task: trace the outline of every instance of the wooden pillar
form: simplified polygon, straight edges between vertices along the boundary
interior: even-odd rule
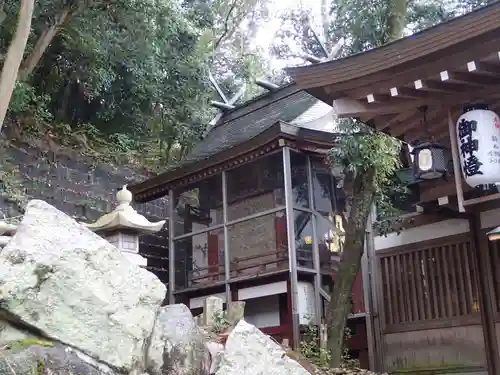
[[[293,321],[292,300],[292,296],[291,279],[292,278],[288,277],[287,282],[287,314],[288,312],[287,322],[289,330],[288,333],[289,344],[293,350],[297,350],[299,349],[295,347],[294,338],[294,326]]]
[[[298,283],[297,264],[295,242],[295,223],[293,206],[294,206],[291,172],[290,148],[286,147],[283,147],[283,159],[284,177],[285,193],[286,209],[288,244],[289,268],[289,276],[290,282],[288,292],[290,294],[291,304],[290,309],[292,317],[291,323],[293,340],[291,342],[294,349],[298,349],[300,342],[300,327],[298,307]]]
[[[174,239],[173,241],[175,227],[174,222],[175,224],[174,205],[175,203],[173,190],[169,190],[169,228],[169,239],[168,258],[169,266],[167,300],[168,298],[168,304],[175,304],[175,296],[173,292],[175,287],[175,262]]]
[[[317,218],[315,213],[311,214],[312,234],[313,232],[312,242],[313,267],[315,271],[314,280],[314,301],[315,311],[316,311],[314,324],[319,327],[322,322],[322,302],[320,293],[322,284],[322,280],[318,238],[317,225]],[[317,209],[314,197],[314,193],[313,174],[311,158],[307,155],[307,174],[309,197],[310,206],[316,211]],[[328,261],[330,256],[328,252]]]
[[[481,320],[485,344],[487,365],[488,365],[488,375],[497,375],[499,370],[498,345],[495,329],[494,314],[491,296],[492,290],[490,266],[488,258],[488,240],[486,236],[481,233],[481,224],[479,214],[472,214],[469,220],[470,230],[473,237],[475,261],[476,261],[476,274],[478,279],[479,291],[479,297]]]
[[[227,181],[227,172],[223,171],[221,176],[222,180],[223,212],[223,218],[224,226],[223,230],[224,242],[224,270],[225,290],[227,309],[228,313],[231,309],[231,301],[237,301],[237,291],[236,294],[236,298],[235,300],[231,290],[231,285],[229,282],[231,276],[230,247],[229,241],[228,222],[228,204]]]
[[[373,371],[383,371],[384,363],[383,342],[381,322],[382,313],[380,313],[379,304],[383,304],[382,295],[378,293],[379,279],[380,271],[378,267],[379,264],[375,255],[373,223],[376,217],[375,207],[372,207],[367,226],[365,241],[365,250],[362,259],[363,288],[366,313],[366,326],[369,361],[369,369]]]

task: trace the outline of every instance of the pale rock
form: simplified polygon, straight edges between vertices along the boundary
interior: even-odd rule
[[[223,344],[216,342],[210,341],[206,344],[210,354],[211,360],[211,364],[209,373],[211,374],[215,374],[220,364],[223,357],[224,351],[225,348]]]
[[[22,322],[39,330],[44,335],[76,348],[92,357],[117,369],[128,371],[144,363],[144,350],[153,328],[157,312],[165,296],[166,288],[155,275],[129,262],[116,247],[52,206],[40,200],[33,200],[27,205],[26,213],[13,238],[0,253],[0,307]]]
[[[244,301],[234,301],[230,303],[230,308],[228,312],[227,319],[230,323],[232,325],[234,325],[241,320],[244,319],[244,315],[246,302]]]
[[[27,332],[21,329],[14,327],[10,322],[0,319],[0,349],[10,343],[21,340],[26,339],[29,335]]]
[[[162,307],[157,317],[146,358],[147,368],[148,372],[154,375],[208,375],[210,367],[210,353],[205,343],[205,340],[196,323],[188,307],[183,304],[176,304]]]
[[[310,375],[311,374],[295,361],[288,357],[282,347],[275,342],[268,336],[252,325],[242,320],[241,320],[232,331],[227,340],[223,357],[216,374],[217,375]]]
[[[16,345],[11,348],[2,350],[2,357],[0,360],[0,374],[4,375],[50,375],[116,375],[118,374],[110,369],[107,370],[93,365],[82,359],[73,352],[68,350],[63,345],[55,344],[50,346],[32,344],[34,345]]]

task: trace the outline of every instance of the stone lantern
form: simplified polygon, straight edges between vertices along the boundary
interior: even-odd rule
[[[165,220],[154,223],[152,223],[143,216],[136,212],[131,205],[133,198],[132,193],[128,190],[125,184],[122,189],[116,194],[118,205],[113,211],[102,216],[95,222],[87,225],[88,228],[101,236],[117,247],[130,261],[140,266],[147,266],[147,259],[143,257],[139,254],[139,236],[154,233],[160,231],[165,223]]]

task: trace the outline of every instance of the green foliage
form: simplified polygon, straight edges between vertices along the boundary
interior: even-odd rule
[[[57,32],[31,74],[17,85],[9,111],[9,126],[18,128],[15,135],[40,137],[50,131],[57,142],[86,154],[140,164],[154,169],[178,162],[202,136],[209,121],[216,111],[208,105],[216,97],[207,75],[209,66],[220,83],[228,89],[227,96],[243,81],[249,81],[266,70],[261,54],[251,46],[258,24],[264,21],[266,14],[265,0],[247,0],[240,2],[229,0],[157,0],[153,1],[135,0],[80,0],[69,2],[58,0],[42,0],[37,2],[24,62],[28,61],[39,49],[40,42],[55,23],[60,22]],[[0,30],[0,62],[14,30],[19,1],[5,0],[3,9],[7,15]],[[257,86],[253,85],[246,94],[253,95]]]
[[[359,193],[353,185],[359,176],[365,176],[371,170],[375,172],[373,182],[375,189],[374,199],[379,213],[383,218],[392,218],[380,223],[380,231],[390,231],[401,212],[394,206],[391,198],[396,192],[404,196],[407,192],[405,187],[400,185],[394,176],[394,171],[402,165],[399,156],[402,143],[398,140],[382,133],[377,132],[360,122],[348,119],[339,119],[339,133],[336,137],[336,146],[329,151],[329,161],[332,167],[340,171],[343,177],[346,194],[350,198]]]
[[[341,50],[339,56],[344,57],[378,47],[391,41],[389,30],[386,26],[393,12],[391,0],[336,0],[326,2],[328,8],[326,14],[321,14],[322,22],[328,23],[319,25],[310,8],[301,7],[284,11],[280,17],[281,25],[270,51],[272,55],[284,60],[288,60],[295,64],[306,64],[304,60],[292,59],[298,57],[302,53],[307,53],[323,59],[324,54],[320,45],[314,37],[311,26],[318,35],[329,51],[333,44],[341,38],[345,38],[345,45]],[[406,27],[404,33],[406,35],[420,31],[493,2],[496,0],[465,0],[461,1],[445,0],[409,0],[406,4]],[[321,35],[321,29],[328,31]]]
[[[328,368],[331,357],[330,351],[326,349],[321,348],[319,341],[320,339],[318,326],[313,325],[308,325],[304,333],[302,341],[300,343],[300,354],[303,356],[315,365],[321,368]],[[347,347],[345,347],[342,356],[342,363],[341,367],[346,368],[359,368],[359,361],[352,358]],[[347,340],[351,337],[351,333],[350,329],[346,327],[345,330],[345,339]]]
[[[336,147],[332,148],[329,153],[329,160],[332,166],[339,168],[346,173],[356,176],[366,173],[368,169],[375,168],[377,172],[375,181],[378,188],[380,189],[391,182],[395,169],[400,166],[399,155],[401,145],[400,141],[384,134],[376,132],[371,129],[362,123],[355,120],[343,119],[339,121],[340,134],[336,138]]]
[[[211,71],[225,94],[229,98],[237,92],[242,85],[246,85],[245,94],[240,101],[252,98],[264,90],[254,83],[254,78],[270,78],[270,68],[263,51],[253,43],[259,29],[269,18],[267,5],[269,0],[183,0],[183,7],[196,25],[203,25],[204,30],[200,39],[200,44],[209,57]]]
[[[27,338],[16,341],[9,345],[10,349],[23,348],[27,346],[34,345],[36,345],[46,347],[54,347],[54,343],[51,341],[36,337],[27,337]]]
[[[332,22],[330,26],[330,33],[338,38],[344,36],[347,41],[346,46],[341,55],[346,56],[380,46],[391,41],[390,31],[387,26],[392,15],[393,0],[338,0],[331,3]],[[406,28],[404,34],[408,35],[425,29],[492,2],[492,0],[487,1],[467,0],[458,2],[449,0],[429,0],[425,1],[411,0],[406,3]]]
[[[45,371],[45,363],[43,359],[39,359],[38,358],[36,367],[37,368],[33,369],[32,374],[35,375],[44,375]]]
[[[23,118],[25,121],[29,119],[40,126],[45,127],[53,120],[53,114],[49,111],[48,106],[50,102],[50,96],[44,94],[38,95],[34,87],[24,82],[17,82],[14,90],[12,96],[8,111],[8,116],[12,118]]]
[[[214,317],[211,328],[214,333],[220,333],[224,332],[227,328],[229,328],[231,323],[230,322],[227,317],[227,313],[224,311],[218,311],[214,313]]]
[[[23,214],[28,201],[28,197],[23,185],[23,180],[18,166],[15,161],[8,157],[5,151],[5,145],[0,144],[0,158],[1,162],[0,167],[0,196],[3,196],[6,201],[12,203],[17,212],[13,213],[13,217],[20,213]]]
[[[300,353],[312,363],[318,366],[323,367],[327,367],[330,360],[330,355],[329,351],[320,347],[319,342],[319,331],[318,327],[313,325],[307,326],[304,334],[303,339],[300,343]]]

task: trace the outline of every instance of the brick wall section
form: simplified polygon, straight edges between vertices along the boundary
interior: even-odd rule
[[[48,157],[44,152],[37,148],[24,144],[16,143],[7,145],[0,145],[1,150],[0,170],[12,170],[17,166],[17,171],[9,173],[10,185],[14,184],[17,191],[21,191],[29,199],[42,199],[78,220],[85,221],[93,221],[103,214],[108,212],[115,207],[116,201],[115,197],[117,188],[130,183],[146,179],[148,175],[128,167],[117,167],[83,158],[77,158],[61,155]],[[157,269],[155,273],[166,282],[166,273],[159,270],[164,268],[169,269],[165,259],[155,259],[161,257],[166,257],[168,253],[166,228],[153,236],[142,236],[140,250],[143,255],[149,258],[148,264]],[[152,202],[134,205],[136,209],[153,222],[167,218],[167,200],[163,198]],[[17,202],[13,201],[12,197],[0,188],[0,216],[11,217],[20,215]]]

